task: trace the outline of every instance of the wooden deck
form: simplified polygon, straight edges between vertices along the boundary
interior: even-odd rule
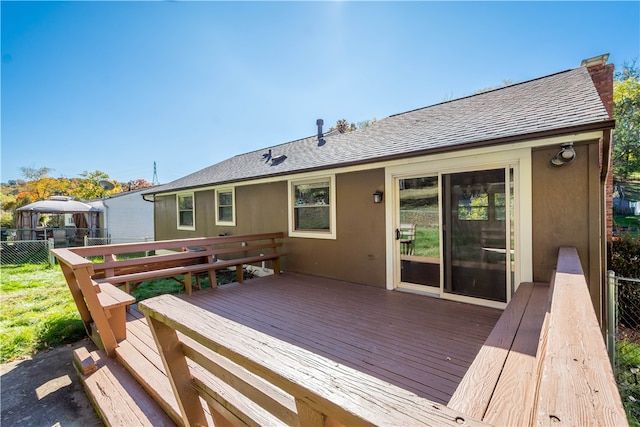
[[[194,292],[191,296],[182,295],[183,299],[212,312],[388,382],[430,400],[444,404],[448,402],[502,312],[498,310],[411,294],[386,290],[316,277],[287,273],[283,275],[252,279],[244,284],[234,284]],[[116,349],[118,359],[164,403],[165,409],[178,415],[176,403],[150,331],[143,315],[133,306],[127,318],[127,340]]]

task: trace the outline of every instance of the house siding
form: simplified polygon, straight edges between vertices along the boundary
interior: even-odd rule
[[[139,191],[119,193],[114,196],[98,200],[86,202],[90,205],[100,209],[104,212],[100,216],[100,227],[105,228],[110,238],[112,243],[123,243],[137,241],[154,240],[154,204],[144,200]]]
[[[589,286],[592,299],[596,312],[600,314],[600,229],[601,219],[599,215],[602,198],[599,179],[599,141],[593,141],[588,144],[575,146],[576,156],[574,161],[561,167],[555,167],[550,164],[550,159],[558,153],[558,147],[535,150],[532,153],[532,194],[533,204],[532,219],[533,225],[533,281],[550,282],[556,264],[558,248],[562,246],[573,246],[577,248]]]
[[[385,258],[385,237],[383,231],[385,227],[384,204],[373,204],[373,192],[384,187],[384,168],[336,175],[337,233],[335,240],[323,239],[288,238],[286,244],[288,270],[300,273],[338,279],[345,281],[384,288],[386,275]]]
[[[282,270],[337,279],[384,288],[386,275],[385,262],[385,239],[380,230],[384,230],[384,204],[373,204],[372,194],[384,186],[384,169],[336,174],[336,218],[337,236],[336,240],[289,237],[285,238],[282,251],[287,254],[282,260]],[[215,190],[195,191],[196,231],[178,230],[176,226],[176,208],[175,195],[156,196],[156,235],[158,240],[219,235],[225,233],[232,235],[282,231],[286,233],[288,226],[288,181],[241,186],[235,188],[236,214],[236,226],[215,226]]]

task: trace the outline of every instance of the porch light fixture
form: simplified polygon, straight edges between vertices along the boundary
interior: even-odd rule
[[[378,190],[379,191],[377,191],[373,193],[373,202],[376,204],[378,204],[382,202],[383,200],[383,192]]]
[[[561,149],[550,161],[553,166],[561,166],[574,160],[576,156],[576,153],[573,147],[573,143],[571,141],[570,143],[562,144]]]

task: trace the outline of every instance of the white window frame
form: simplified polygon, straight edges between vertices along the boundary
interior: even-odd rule
[[[236,226],[236,212],[235,191],[235,187],[226,187],[226,188],[215,189],[215,225],[222,226]],[[231,197],[232,219],[229,221],[219,219],[219,193],[231,193]]]
[[[176,194],[176,199],[177,229],[182,230],[190,230],[194,231],[196,228],[195,223],[196,225],[196,213],[195,196],[195,192],[182,192]],[[182,225],[180,222],[181,218],[180,217],[180,198],[183,197],[189,197],[189,195],[192,199],[192,213],[193,225]]]
[[[289,236],[303,238],[328,239],[336,239],[336,196],[335,175],[321,175],[311,178],[297,179],[288,181],[288,218]],[[319,181],[329,181],[329,231],[315,230],[295,230],[295,215],[294,211],[296,207],[295,202],[295,186],[304,184],[321,182]]]

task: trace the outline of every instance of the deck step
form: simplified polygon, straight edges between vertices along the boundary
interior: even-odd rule
[[[150,396],[143,389],[131,375],[116,360],[108,358],[103,350],[99,350],[89,353],[85,348],[74,354],[75,365],[84,388],[99,415],[107,426],[172,426],[176,425]]]
[[[117,360],[128,372],[146,393],[178,424],[182,424],[182,419],[178,405],[169,380],[165,373],[158,368],[162,363],[158,354],[157,357],[156,365],[147,359],[146,355],[141,353],[127,339],[119,344],[116,350]]]

